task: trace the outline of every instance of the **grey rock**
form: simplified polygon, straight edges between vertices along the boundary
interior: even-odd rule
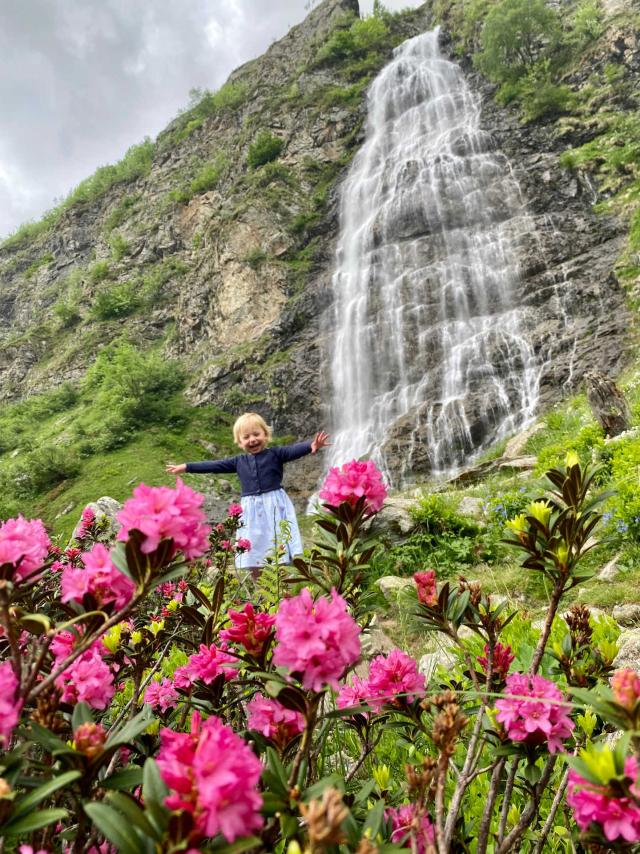
[[[619,651],[613,663],[614,668],[628,668],[640,672],[640,630],[636,629],[623,632],[619,639]]]
[[[602,581],[613,581],[619,574],[618,564],[621,557],[621,553],[618,553],[603,567],[597,575],[597,578]]]
[[[414,581],[410,578],[404,578],[397,576],[382,576],[375,583],[379,588],[387,601],[392,603],[396,603],[398,595],[404,591],[414,586]]]
[[[524,470],[528,471],[534,469],[537,463],[537,456],[529,455],[506,460],[498,461],[498,468],[502,470]]]
[[[484,515],[484,500],[473,496],[464,496],[459,503],[457,510],[460,515],[478,520],[482,519]]]
[[[631,626],[640,625],[640,604],[634,603],[630,603],[628,604],[618,605],[613,608],[612,615],[618,624],[622,626]]]
[[[502,457],[503,460],[511,460],[520,457],[526,445],[530,438],[547,427],[544,422],[536,422],[511,438],[506,445]]]
[[[416,504],[415,500],[397,497],[388,497],[385,501],[382,510],[376,515],[376,528],[384,535],[385,532],[395,536],[405,536],[411,533],[416,527],[416,523],[411,514],[411,509],[415,508]]]

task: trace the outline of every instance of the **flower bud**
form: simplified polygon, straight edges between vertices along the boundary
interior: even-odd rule
[[[83,723],[75,730],[73,744],[74,749],[91,759],[103,752],[104,745],[107,738],[107,734],[103,726],[97,723]]]
[[[544,501],[535,501],[530,504],[527,509],[527,513],[544,525],[548,523],[551,513],[551,507]]]
[[[572,450],[567,452],[565,459],[565,468],[569,469],[575,466],[579,466],[580,462],[579,456],[576,452]]]
[[[640,697],[640,677],[636,671],[626,668],[615,670],[611,680],[611,687],[614,695],[615,701],[629,711],[633,711],[637,702]]]
[[[8,782],[4,778],[0,777],[0,798],[5,798],[12,794],[12,789]]]

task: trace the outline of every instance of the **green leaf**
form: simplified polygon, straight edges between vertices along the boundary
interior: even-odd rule
[[[153,722],[154,717],[149,706],[144,706],[146,707],[120,729],[111,734],[107,740],[105,748],[117,746],[131,742],[147,728]]]
[[[121,790],[133,788],[141,784],[143,779],[143,769],[138,766],[130,766],[116,772],[108,777],[100,781],[100,786],[104,788],[121,791]]]
[[[19,842],[31,833],[44,827],[54,822],[62,821],[68,817],[68,810],[60,808],[50,809],[38,810],[23,818],[11,821],[2,828],[2,836],[6,838],[9,837],[18,837]]]
[[[381,828],[384,817],[385,801],[380,798],[368,812],[363,827],[363,835],[367,830],[371,830],[371,838],[375,839]]]
[[[153,838],[158,838],[157,832],[150,823],[142,810],[131,796],[117,792],[112,792],[107,797],[109,802],[131,822],[131,824],[139,828],[144,834]]]
[[[167,787],[162,779],[156,762],[151,758],[146,760],[143,769],[143,789],[142,793],[145,804],[152,802],[163,804],[165,799],[169,792]]]
[[[90,802],[83,805],[85,812],[105,838],[116,846],[119,854],[144,854],[146,847],[129,826],[121,814],[111,807],[103,803]]]
[[[72,729],[74,733],[81,724],[89,723],[93,723],[93,717],[89,706],[84,702],[80,702],[75,705],[72,716]]]
[[[38,804],[46,799],[52,794],[82,776],[80,771],[72,770],[57,776],[48,781],[31,792],[15,804],[14,813],[14,817],[20,816],[30,811]]]
[[[20,624],[21,628],[34,635],[41,635],[49,630],[51,626],[51,623],[48,617],[42,614],[26,614],[20,618]]]
[[[214,851],[218,854],[238,854],[255,848],[262,845],[260,838],[253,836],[236,839],[233,843],[224,843],[226,842],[215,843],[207,848],[208,851]]]
[[[301,796],[304,802],[314,799],[320,798],[327,787],[334,787],[344,794],[345,788],[344,778],[339,774],[335,772],[323,778],[305,790]]]
[[[60,739],[55,736],[48,730],[35,722],[31,721],[29,724],[29,735],[31,740],[41,745],[46,750],[53,755],[70,754],[77,756],[77,752]]]

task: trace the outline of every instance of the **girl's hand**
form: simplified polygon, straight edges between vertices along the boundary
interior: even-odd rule
[[[311,444],[311,453],[314,454],[319,450],[324,447],[329,446],[331,443],[328,441],[329,437],[325,431],[321,431],[316,434],[314,439]]]
[[[182,473],[186,471],[186,464],[166,464],[166,472],[173,474],[178,474]]]

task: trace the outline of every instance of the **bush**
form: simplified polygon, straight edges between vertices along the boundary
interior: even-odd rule
[[[386,49],[389,43],[389,29],[383,17],[370,16],[364,19],[356,19],[348,29],[338,29],[318,52],[316,60],[318,63],[335,64],[350,60],[364,58],[367,54],[374,53]]]
[[[62,328],[70,328],[78,323],[81,317],[80,311],[78,306],[76,303],[64,301],[58,301],[53,307],[53,314],[59,321]]]
[[[278,158],[284,146],[283,140],[266,130],[262,130],[257,136],[249,148],[247,156],[247,163],[250,169],[256,169]]]
[[[117,261],[130,254],[130,246],[121,234],[115,234],[110,239],[109,243],[111,250],[112,256],[116,262]]]
[[[190,182],[177,189],[170,192],[169,197],[174,201],[184,204],[188,203],[194,196],[213,190],[218,184],[222,176],[227,169],[229,164],[229,160],[225,153],[220,152],[210,161],[204,165]]]
[[[17,498],[31,498],[47,491],[62,481],[73,477],[80,472],[80,462],[76,454],[71,450],[63,446],[51,445],[44,445],[28,453],[22,461],[17,463],[9,473],[14,486],[13,493]]]
[[[143,302],[142,297],[136,282],[132,281],[126,281],[112,286],[107,290],[99,291],[95,297],[91,309],[91,315],[98,320],[107,320],[125,317],[132,314],[140,308]]]
[[[109,264],[106,260],[103,260],[95,263],[88,271],[88,277],[91,284],[98,284],[111,276],[111,270]]]
[[[104,227],[106,232],[108,233],[125,222],[133,212],[140,197],[139,193],[130,195],[125,195],[118,204],[111,212],[106,219]]]

